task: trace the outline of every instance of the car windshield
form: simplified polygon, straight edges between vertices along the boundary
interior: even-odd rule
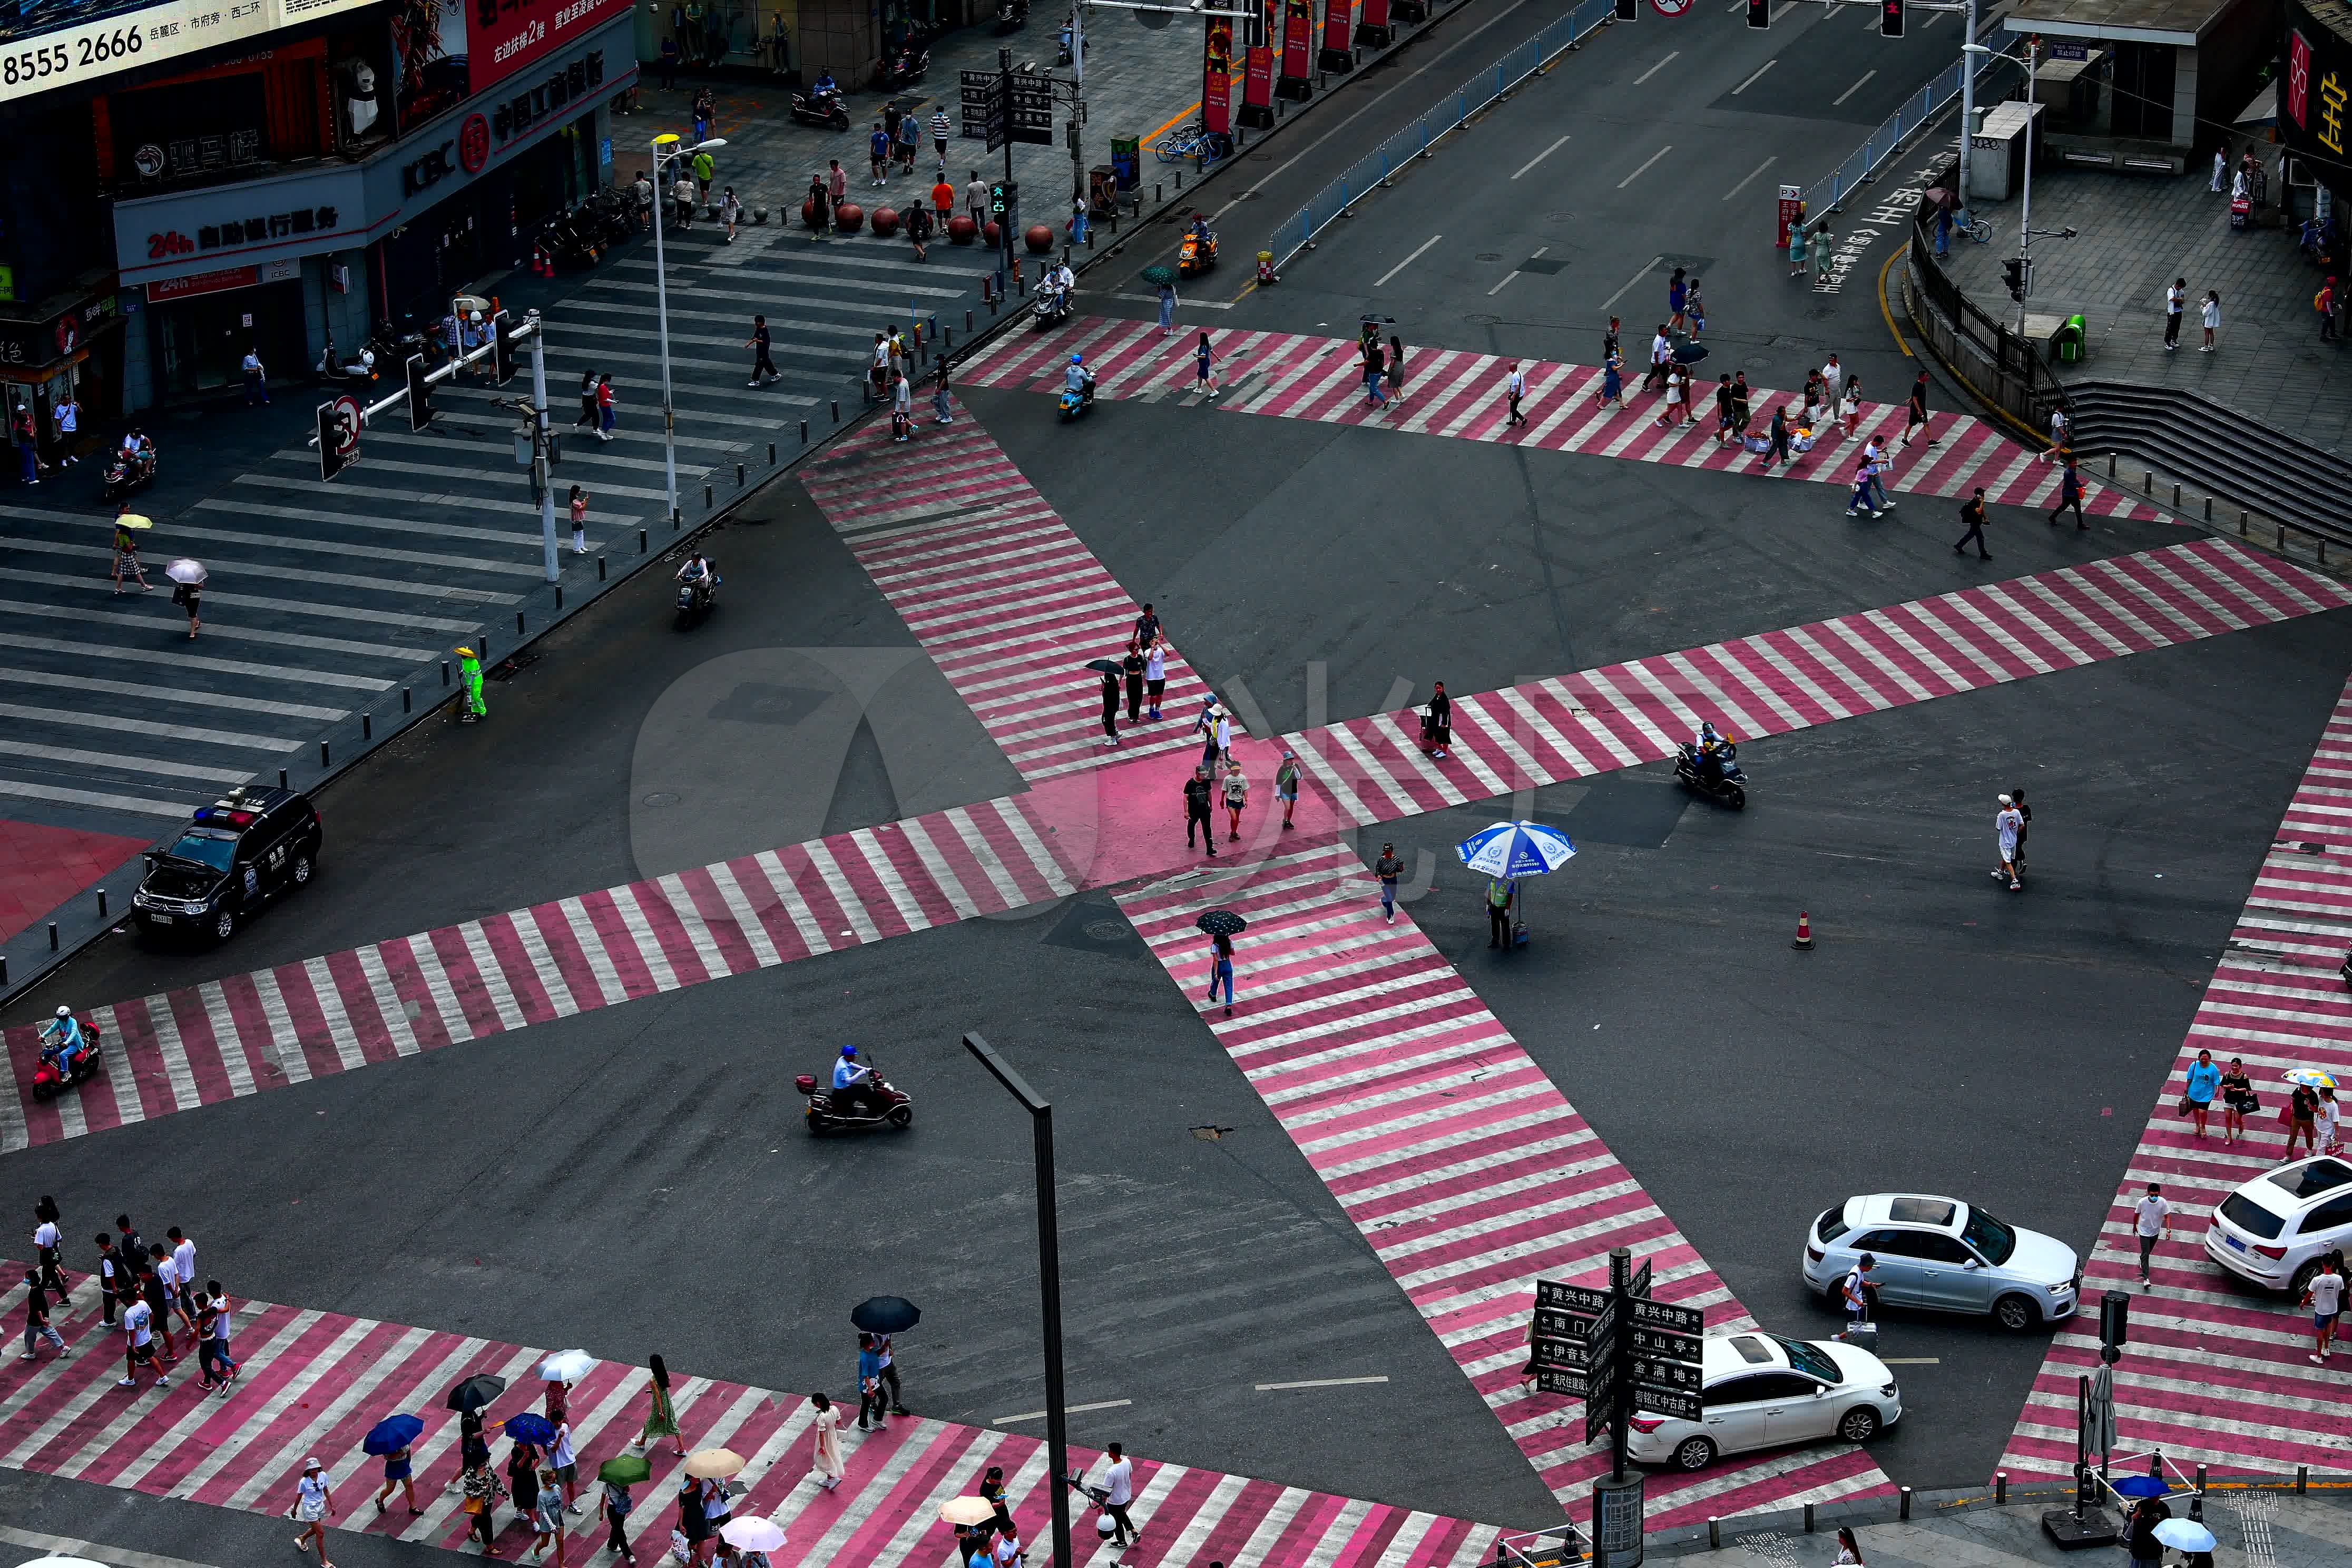
[[[1828,1384],[1834,1384],[1843,1381],[1835,1364],[1827,1355],[1810,1344],[1772,1334],[1772,1339],[1785,1352],[1792,1368]]]
[[[2283,1217],[2256,1203],[2242,1192],[2232,1194],[2223,1201],[2220,1210],[2221,1216],[2242,1230],[2260,1239],[2275,1239],[2284,1228]]]
[[[2015,1250],[2016,1236],[2012,1229],[1989,1212],[1978,1207],[1970,1207],[1969,1219],[1961,1233],[1962,1239],[1972,1247],[1989,1263],[1995,1266],[2005,1264]]]
[[[1817,1238],[1823,1243],[1833,1241],[1851,1228],[1843,1219],[1842,1209],[1832,1209],[1824,1212],[1820,1217],[1816,1228]]]
[[[2297,1198],[2308,1198],[2323,1194],[2352,1183],[2352,1168],[2334,1159],[2322,1158],[2296,1169],[2273,1173],[2265,1179]]]
[[[236,841],[235,836],[193,831],[185,834],[164,852],[172,858],[203,864],[225,872],[231,868]]]

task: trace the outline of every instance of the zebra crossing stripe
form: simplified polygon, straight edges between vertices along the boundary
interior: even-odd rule
[[[1561,1504],[1573,1512],[1611,1462],[1606,1441],[1586,1446],[1565,1429],[1574,1402],[1530,1391],[1519,1383],[1537,1279],[1605,1280],[1611,1248],[1628,1244],[1654,1263],[1658,1300],[1707,1303],[1711,1328],[1753,1327],[1752,1318],[1409,916],[1383,921],[1375,884],[1352,852],[1335,843],[1167,889],[1149,888],[1118,897],[1141,936]],[[1855,1447],[1832,1445],[1724,1459],[1701,1475],[1653,1478],[1646,1518],[1654,1529],[1696,1522],[1754,1484],[1776,1498],[1793,1490],[1819,1501],[1881,1493],[1893,1485]],[[1243,915],[1249,927],[1234,940],[1235,1005],[1197,1001],[1208,949],[1193,922],[1213,906]]]
[[[2352,683],[2340,695],[2169,1072],[2083,1269],[2085,1308],[2055,1335],[2000,1462],[2016,1474],[2070,1475],[2074,1465],[2078,1382],[2099,1366],[2096,1298],[2106,1289],[2130,1293],[2130,1337],[2114,1371],[2118,1448],[2162,1448],[2182,1468],[2202,1463],[2219,1473],[2280,1474],[2304,1465],[2331,1474],[2346,1469],[2341,1372],[2312,1362],[2315,1326],[2295,1289],[2273,1293],[2236,1278],[2207,1255],[2211,1212],[2238,1187],[2278,1168],[2289,1068],[2316,1068],[2352,1080],[2352,998],[2337,973],[2352,931]],[[2202,1140],[2179,1110],[2188,1068],[2202,1048],[2220,1065],[2242,1058],[2263,1108],[2246,1119],[2245,1138],[2227,1143],[2219,1106]],[[2175,1226],[2152,1259],[2153,1290],[2140,1289],[2134,1208],[2149,1181],[2161,1182]]]
[[[485,1413],[490,1423],[540,1405],[534,1368],[549,1351],[256,1300],[236,1302],[238,1379],[223,1396],[197,1391],[192,1355],[173,1370],[172,1388],[118,1389],[120,1333],[102,1325],[87,1279],[54,1321],[76,1351],[72,1359],[0,1363],[0,1428],[14,1439],[0,1461],[11,1468],[267,1516],[288,1514],[304,1458],[318,1455],[331,1478],[355,1500],[374,1489],[381,1463],[362,1451],[366,1431],[388,1411],[410,1411],[426,1425],[411,1451],[422,1513],[348,1507],[335,1528],[455,1550],[470,1522],[458,1509],[458,1429],[444,1398],[452,1384],[476,1372],[497,1372],[517,1386]],[[951,1555],[954,1532],[936,1516],[946,1498],[972,1493],[991,1464],[1004,1468],[1008,1504],[1025,1542],[1048,1541],[1052,1486],[1042,1439],[925,1418],[901,1418],[871,1434],[841,1433],[847,1477],[836,1493],[818,1489],[810,1470],[812,1406],[803,1396],[673,1373],[673,1402],[688,1450],[724,1446],[751,1458],[734,1486],[736,1517],[772,1517],[787,1532],[774,1568],[821,1568],[832,1563],[928,1568]],[[1496,1527],[1132,1456],[1141,1542],[1123,1556],[1128,1568],[1184,1568],[1212,1556],[1260,1568],[1478,1568],[1502,1531]],[[573,1385],[567,1403],[574,1444],[585,1468],[631,1449],[648,1395],[642,1368],[599,1360]],[[659,1503],[683,1480],[682,1460],[657,1443],[625,1534],[647,1559],[666,1549],[672,1513]],[[575,1550],[593,1555],[607,1531],[593,1512],[569,1525]],[[518,1552],[534,1534],[520,1518],[498,1518],[499,1549]],[[25,1289],[0,1293],[0,1311],[21,1310]],[[1092,1469],[1100,1456],[1074,1447],[1071,1462]]]

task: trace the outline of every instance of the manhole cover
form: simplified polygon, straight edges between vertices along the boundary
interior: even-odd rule
[[[1751,356],[1742,362],[1743,368],[1751,369],[1762,369],[1768,367],[1771,362],[1768,357],[1759,356]]]
[[[1108,942],[1123,941],[1129,934],[1129,928],[1125,921],[1112,920],[1099,920],[1087,922],[1082,929],[1086,935],[1097,941]]]
[[[1497,315],[1483,313],[1467,314],[1463,318],[1465,323],[1475,325],[1493,325],[1501,323],[1502,318]]]
[[[1475,260],[1481,262],[1494,262],[1498,261],[1502,258],[1500,253],[1485,252],[1475,255]]]
[[[1573,212],[1562,210],[1545,214],[1545,222],[1566,222],[1572,221],[1579,216]]]
[[[641,805],[650,807],[668,807],[680,804],[682,797],[678,793],[665,791],[655,791],[642,797]]]
[[[1274,155],[1265,153],[1247,154],[1248,161],[1255,161],[1264,162],[1272,161]]]

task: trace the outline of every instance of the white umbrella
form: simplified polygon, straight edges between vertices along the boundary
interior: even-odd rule
[[[2203,1552],[2214,1551],[2217,1539],[2209,1529],[2196,1521],[2186,1519],[2169,1519],[2160,1521],[2155,1528],[2154,1533],[2158,1540],[2185,1552]]]
[[[782,1528],[772,1520],[764,1518],[730,1519],[719,1531],[723,1540],[740,1550],[764,1552],[777,1550],[784,1544],[786,1536]]]
[[[970,1526],[988,1521],[996,1516],[996,1505],[989,1500],[976,1496],[959,1496],[946,1500],[939,1506],[939,1517],[942,1521],[956,1525]]]
[[[583,1349],[574,1349],[556,1352],[542,1361],[537,1375],[541,1381],[571,1383],[582,1380],[596,1364],[596,1359]]]
[[[188,558],[173,560],[165,568],[166,575],[174,582],[185,584],[202,584],[207,577],[206,569],[197,561]]]

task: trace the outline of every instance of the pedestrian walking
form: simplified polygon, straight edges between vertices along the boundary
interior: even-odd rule
[[[810,1424],[813,1439],[813,1475],[823,1490],[833,1491],[846,1475],[840,1445],[840,1418],[825,1394],[819,1392],[810,1395],[815,1413]]]
[[[2221,1076],[2219,1091],[2223,1103],[2224,1147],[2231,1146],[2246,1138],[2244,1118],[2249,1111],[2259,1109],[2259,1101],[2253,1094],[2251,1079],[2243,1066],[2242,1058],[2233,1058]]]
[[[1673,346],[1664,323],[1660,323],[1655,331],[1650,351],[1649,366],[1640,388],[1644,393],[1662,390],[1670,367],[1675,363]]]
[[[1105,670],[1100,673],[1099,693],[1101,705],[1100,717],[1105,746],[1118,746],[1120,742],[1116,724],[1120,699],[1120,675],[1113,670]]]
[[[943,235],[947,230],[953,212],[956,191],[952,183],[948,180],[942,168],[940,176],[931,188],[930,202],[938,228]]]
[[[1938,442],[1930,425],[1927,404],[1929,380],[1927,372],[1923,369],[1918,374],[1906,403],[1906,421],[1901,445],[1908,447],[1915,430],[1924,430],[1927,435],[1927,445],[1932,447]]]
[[[895,1363],[895,1352],[892,1334],[877,1332],[874,1336],[875,1348],[879,1363],[878,1382],[887,1398],[889,1415],[904,1418],[911,1413],[904,1406],[899,1374]]]
[[[633,1447],[640,1448],[647,1447],[649,1438],[668,1436],[675,1453],[682,1458],[686,1454],[671,1398],[668,1375],[663,1357],[657,1353],[649,1358],[649,1405],[647,1416]]]
[[[2223,149],[2217,148],[2214,153],[2214,161],[2209,191],[2213,194],[2221,194],[2226,191],[2229,172],[2226,153]]]
[[[257,348],[249,347],[241,363],[247,405],[267,405],[269,402],[265,366],[257,353]]]
[[[2209,290],[2201,306],[2203,339],[2200,353],[2215,353],[2215,334],[2221,322],[2221,300],[2218,292]]]
[[[1752,416],[1752,394],[1743,371],[1734,373],[1732,387],[1733,436],[1744,445]]]
[[[1733,426],[1733,391],[1730,373],[1723,373],[1720,376],[1714,395],[1717,426],[1714,440],[1718,447],[1731,437]]]
[[[1776,460],[1785,467],[1792,462],[1789,447],[1790,435],[1788,419],[1789,410],[1786,405],[1775,407],[1767,439],[1766,460],[1765,468],[1768,471]]]
[[[37,1345],[46,1340],[60,1358],[70,1356],[70,1352],[64,1340],[50,1321],[50,1297],[40,1271],[27,1270],[24,1277],[26,1289],[26,1316],[23,1338],[24,1347],[18,1360],[28,1362],[38,1359]]]
[[[2146,1195],[2135,1205],[2135,1229],[2137,1245],[2139,1279],[2144,1290],[2152,1289],[2151,1260],[2159,1239],[2168,1240],[2171,1206],[2162,1195],[2161,1184],[2152,1181],[2147,1184]]]
[[[1673,269],[1667,290],[1668,326],[1672,331],[1680,332],[1685,330],[1685,308],[1687,296],[1686,269],[1678,266]]]
[[[2062,513],[2071,510],[2075,513],[2077,531],[2088,531],[2088,525],[2082,508],[2083,487],[2075,459],[2071,452],[2063,453],[2058,499],[2047,520],[2051,526],[2055,526]]]
[[[1790,275],[1793,278],[1803,278],[1806,268],[1806,236],[1802,222],[1800,218],[1790,225],[1788,234],[1788,254],[1791,269]]]
[[[697,185],[697,199],[705,206],[710,205],[710,192],[715,175],[715,160],[708,150],[696,152],[688,163]]]
[[[62,1268],[61,1259],[62,1239],[60,1226],[61,1215],[52,1196],[43,1194],[35,1206],[36,1224],[32,1235],[37,1267],[42,1284],[59,1300],[65,1299],[70,1291],[70,1283]]]
[[[726,243],[731,244],[735,241],[738,226],[741,219],[742,205],[730,184],[725,187],[719,206],[721,218],[726,227]]]
[[[1128,1513],[1133,1500],[1132,1464],[1125,1456],[1121,1443],[1112,1442],[1108,1447],[1103,1487],[1106,1496],[1102,1505],[1103,1513],[1117,1526],[1113,1542],[1120,1548],[1133,1544],[1140,1534]],[[1220,938],[1223,952],[1230,952],[1230,941]],[[1226,973],[1230,1003],[1230,967],[1228,963]]]
[[[135,531],[121,520],[128,513],[128,503],[119,504],[117,520],[113,529],[113,590],[116,595],[122,593],[125,576],[136,583],[142,592],[152,592],[152,584],[146,580],[138,553]]]
[[[2208,1121],[2212,1101],[2219,1091],[2221,1069],[2212,1060],[2210,1049],[2200,1049],[2196,1059],[2184,1074],[2184,1091],[2180,1103],[2181,1111],[2192,1120],[2194,1135],[2200,1140],[2207,1136]]]
[[[1197,766],[1182,788],[1182,807],[1187,835],[1187,848],[1193,848],[1195,830],[1199,831],[1208,858],[1216,857],[1212,811],[1213,791],[1208,766],[1204,763]]]
[[[1604,363],[1620,353],[1621,320],[1612,314],[1609,318],[1601,346],[1601,358]]]
[[[847,176],[838,159],[829,159],[826,190],[833,208],[837,210],[846,198]]]
[[[1373,868],[1380,889],[1380,895],[1384,921],[1393,923],[1399,882],[1403,867],[1392,843],[1384,843]]]
[[[1162,639],[1162,624],[1152,603],[1147,601],[1142,606],[1133,625],[1132,633],[1134,638],[1148,647]],[[1204,703],[1204,709],[1213,705],[1213,697]]]
[[[175,1365],[180,1359],[171,1327],[173,1306],[163,1284],[157,1275],[151,1258],[138,1272],[137,1279],[141,1300],[150,1310],[149,1325],[163,1365]]]
[[[975,170],[968,172],[968,181],[964,189],[967,214],[972,217],[976,226],[983,230],[988,220],[990,202],[988,184]]]
[[[1868,1276],[1877,1262],[1873,1254],[1863,1251],[1841,1282],[1840,1294],[1848,1326],[1848,1332],[1861,1324],[1874,1320],[1875,1289]]]
[[[569,488],[569,507],[573,551],[576,555],[583,555],[587,552],[585,528],[589,498],[588,493],[582,485],[574,484]]]
[[[832,222],[832,208],[831,198],[823,175],[813,174],[805,198],[806,215],[814,238],[822,239],[830,233]]]
[[[314,1546],[321,1568],[335,1568],[326,1556],[325,1521],[338,1511],[332,1500],[331,1479],[315,1456],[306,1458],[297,1487],[297,1498],[290,1515],[305,1526],[294,1542],[298,1552]]]
[[[2021,890],[2021,883],[2015,862],[2021,816],[2014,808],[2012,799],[2008,794],[1998,795],[1996,829],[1999,866],[1991,874],[1998,880],[2006,879],[2011,892]]]
[[[2169,1510],[2159,1498],[2147,1497],[2138,1500],[2127,1516],[2126,1547],[2131,1568],[2161,1568],[2165,1549],[2164,1542],[2155,1534],[2156,1527],[2170,1517]]]
[[[892,395],[894,428],[898,431],[898,440],[911,439],[913,426],[911,411],[912,400],[911,383],[905,370],[901,368],[894,372]]]
[[[79,417],[79,407],[72,387],[68,385],[52,409],[57,434],[58,467],[76,467],[79,459],[74,448],[78,446]]]
[[[1196,722],[1196,729],[1206,735],[1202,761],[1202,766],[1214,768],[1230,757],[1232,729],[1229,716],[1217,707],[1213,696],[1206,702],[1200,719]]]
[[[1894,510],[1895,505],[1886,495],[1884,486],[1884,478],[1892,471],[1892,465],[1877,437],[1874,437],[1866,442],[1864,451],[1865,458],[1871,469],[1871,488],[1876,508],[1882,511]]]
[[[2186,277],[2180,277],[2166,289],[2166,316],[2163,346],[2167,353],[2176,351],[2185,307]]]
[[[898,149],[899,170],[903,176],[912,177],[919,153],[921,134],[920,125],[916,116],[910,113],[901,120],[898,132]]]
[[[1156,286],[1159,310],[1158,325],[1163,338],[1173,333],[1173,313],[1179,300],[1173,284],[1163,282]]]
[[[1961,539],[1953,545],[1954,552],[1964,554],[1969,544],[1974,542],[1981,560],[1990,561],[1990,556],[1985,548],[1984,526],[1986,520],[1985,489],[1977,486],[1969,500],[1960,508],[1960,517],[1967,528]]]
[[[2316,1154],[2316,1123],[2318,1098],[2315,1090],[2306,1085],[2297,1084],[2292,1088],[2287,1104],[2282,1113],[2282,1120],[2288,1126],[2288,1142],[2282,1163],[2293,1162],[2298,1142],[2302,1142],[2307,1154]]]
[[[1621,409],[1627,406],[1624,401],[1622,370],[1622,356],[1612,353],[1603,363],[1601,387],[1594,399],[1595,408],[1613,404]]]
[[[1423,714],[1423,744],[1434,758],[1444,759],[1450,755],[1451,730],[1450,722],[1451,702],[1442,680],[1433,682],[1433,695]]]
[[[1851,439],[1856,432],[1861,414],[1860,384],[1857,379],[1846,383],[1839,395],[1835,411],[1835,421],[1840,429],[1839,440]]]
[[[1145,654],[1145,680],[1148,717],[1156,721],[1161,718],[1160,705],[1166,686],[1166,651],[1164,642],[1155,637],[1148,645]]]
[[[583,371],[579,390],[580,410],[574,427],[586,426],[593,431],[597,427],[599,417],[596,380],[596,373],[592,369]]]
[[[1128,723],[1131,726],[1139,722],[1144,698],[1147,661],[1136,639],[1130,637],[1120,663],[1125,691]]]
[[[675,227],[680,232],[688,232],[691,229],[695,200],[695,189],[690,174],[684,168],[680,168],[669,192],[673,208]]]
[[[1525,391],[1525,376],[1515,360],[1509,363],[1507,373],[1506,388],[1508,408],[1507,426],[1517,426],[1527,423],[1520,408]]]
[[[610,442],[616,426],[617,390],[614,387],[609,373],[598,376],[597,390],[599,418],[598,438],[602,441]]]
[[[475,1461],[467,1465],[460,1479],[461,1511],[467,1516],[468,1532],[480,1540],[485,1556],[495,1558],[500,1555],[495,1544],[494,1509],[508,1495],[488,1467],[487,1448],[468,1457]]]
[[[506,1465],[509,1487],[518,1513],[527,1521],[536,1516],[541,1493],[539,1479],[540,1455],[537,1446],[519,1439],[510,1446]]]
[[[1228,763],[1222,783],[1223,798],[1229,823],[1228,842],[1238,842],[1240,838],[1239,829],[1243,813],[1246,806],[1249,784],[1243,763],[1236,759]]]
[[[2333,1155],[2342,1152],[2343,1145],[2338,1132],[2339,1107],[2335,1088],[2323,1085],[2316,1089],[2317,1100],[2315,1119],[2317,1149],[2320,1152]]]
[[[2326,1257],[2320,1261],[2320,1271],[2312,1278],[2298,1303],[2312,1310],[2315,1333],[2315,1350],[2308,1359],[2316,1364],[2323,1364],[2332,1352],[2332,1342],[2344,1300],[2346,1280],[2337,1271],[2333,1257]]]
[[[932,403],[935,424],[944,426],[953,423],[950,393],[950,374],[948,361],[943,355],[938,363],[933,376]]]
[[[2012,805],[2019,813],[2020,820],[2017,836],[2018,843],[2013,863],[2021,874],[2026,865],[2026,852],[2030,833],[2032,812],[2021,789],[2013,785],[2010,793]]]
[[[1486,890],[1486,899],[1490,926],[1490,949],[1507,948],[1514,940],[1512,912],[1516,893],[1515,884],[1509,878],[1495,878],[1488,880]]]
[[[2319,317],[2319,335],[2322,341],[2335,341],[2337,337],[2336,316],[2336,278],[2330,274],[2314,298],[2314,307]]]
[[[1385,399],[1381,384],[1384,378],[1385,362],[1381,342],[1375,332],[1368,332],[1359,340],[1360,371],[1365,393],[1365,406],[1370,407],[1384,406]]]
[[[929,121],[929,132],[934,143],[938,174],[942,184],[946,179],[946,157],[950,141],[954,130],[953,123],[942,104],[935,108]],[[948,205],[952,205],[952,190]]]
[[[1866,451],[1858,460],[1854,477],[1853,489],[1845,515],[1851,519],[1867,512],[1873,519],[1882,515],[1880,510],[1871,506],[1871,491],[1874,475],[1874,466]]]
[[[100,1255],[93,1270],[99,1285],[102,1321],[105,1327],[111,1329],[116,1326],[118,1305],[121,1299],[121,1263],[111,1236],[100,1234],[95,1238]]]
[[[1685,305],[1688,340],[1695,342],[1702,337],[1705,330],[1705,307],[1700,279],[1695,275],[1690,280]]]
[[[396,1489],[403,1494],[407,1511],[412,1515],[418,1514],[413,1479],[413,1450],[404,1446],[383,1456],[383,1481],[373,1500],[374,1513],[380,1517],[386,1511],[387,1500]]]
[[[932,237],[932,221],[929,212],[922,205],[910,204],[905,215],[906,232],[916,260],[927,263],[929,244]]]
[[[1194,390],[1213,400],[1217,395],[1218,389],[1214,370],[1214,353],[1210,332],[1202,329],[1199,333],[1194,353],[1196,374]]]
[[[551,1542],[553,1549],[553,1568],[564,1568],[567,1520],[563,1496],[558,1489],[558,1477],[555,1469],[549,1468],[541,1469],[538,1479],[540,1486],[532,1522],[535,1532],[531,1559],[537,1563]]]
[[[627,1517],[634,1508],[634,1497],[627,1487],[610,1480],[604,1480],[601,1502],[602,1514],[609,1528],[606,1552],[618,1554],[624,1563],[634,1564],[635,1561],[627,1539],[626,1529]]]
[[[1282,805],[1281,830],[1289,830],[1294,827],[1293,816],[1297,799],[1300,771],[1295,752],[1285,749],[1276,773],[1274,782],[1276,797]]]
[[[2049,420],[2049,444],[2040,460],[2047,463],[2063,455],[2067,449],[2068,418],[2066,410],[2063,405],[2053,405]]]
[[[1834,243],[1832,234],[1825,224],[1813,237],[1809,248],[1815,268],[1814,281],[1817,289],[1826,289],[1830,287],[1833,274]]]
[[[200,1336],[200,1388],[226,1393],[239,1374],[239,1365],[231,1356],[231,1342],[234,1325],[232,1305],[219,1281],[207,1280],[197,1315],[197,1331]]]
[[[1935,226],[1934,253],[1938,259],[1947,258],[1949,253],[1949,238],[1953,226],[1952,211],[1948,205],[1937,209]]]
[[[11,430],[20,461],[20,481],[26,486],[37,486],[40,482],[37,429],[35,418],[29,405],[18,405],[11,421]]]
[[[691,104],[691,116],[698,142],[709,139],[715,132],[715,115],[716,102],[715,90],[707,85],[697,91]]]

